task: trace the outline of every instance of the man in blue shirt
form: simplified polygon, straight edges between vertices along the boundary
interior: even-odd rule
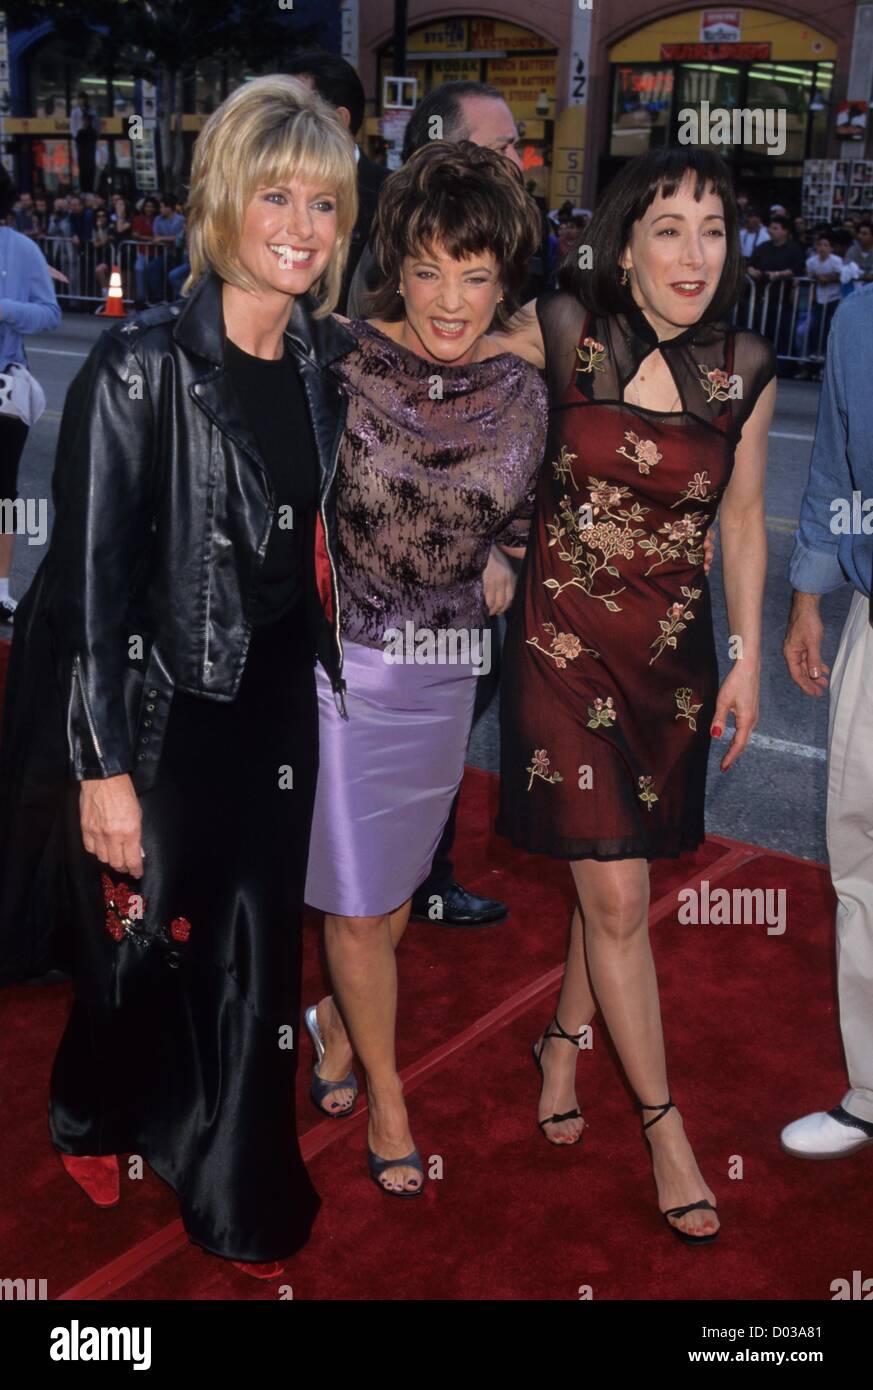
[[[52,331],[59,326],[61,316],[45,257],[36,243],[11,227],[2,225],[12,208],[15,197],[11,178],[0,164],[0,374],[14,362],[28,366],[22,343],[22,334]],[[29,427],[19,416],[0,411],[0,502],[5,502],[4,516],[10,512],[17,495],[18,467]],[[11,623],[16,603],[8,593],[14,535],[10,532],[0,534],[0,624]],[[12,396],[8,389],[1,392],[5,401]]]
[[[156,257],[149,267],[150,283],[154,286],[150,296],[155,302],[174,296],[170,294],[168,276],[176,266],[177,254],[183,244],[185,228],[185,217],[176,211],[173,201],[168,197],[161,197],[159,214],[155,217],[153,225],[153,235],[155,243],[164,246],[160,258]]]
[[[808,481],[789,570],[795,592],[783,651],[792,677],[804,692],[820,698],[830,681],[828,760],[827,840],[832,881],[838,898],[836,930],[840,1023],[851,1088],[833,1110],[810,1113],[788,1125],[782,1132],[783,1147],[795,1156],[814,1158],[840,1157],[873,1142],[873,632],[869,599],[873,577],[873,398],[869,378],[873,341],[873,285],[858,289],[838,307],[833,320]],[[819,611],[820,595],[848,582],[855,591],[832,670],[821,659],[823,629]]]

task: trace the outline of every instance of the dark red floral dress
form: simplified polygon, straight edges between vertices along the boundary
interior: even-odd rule
[[[557,857],[609,859],[671,857],[702,843],[709,734],[719,682],[708,584],[703,572],[703,541],[731,475],[736,443],[761,391],[776,371],[773,349],[760,335],[719,325],[696,325],[661,345],[641,312],[595,321],[572,297],[560,293],[538,300],[550,387],[550,442],[539,483],[536,515],[506,641],[501,692],[501,796],[497,830],[528,851]],[[667,414],[626,402],[625,389],[648,354],[659,346],[671,370],[681,407]]]

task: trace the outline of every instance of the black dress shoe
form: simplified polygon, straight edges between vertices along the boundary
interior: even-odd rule
[[[446,893],[442,895],[418,893],[413,898],[411,917],[420,920],[432,921],[438,925],[454,927],[477,927],[497,922],[508,916],[508,907],[503,902],[480,897],[470,893],[457,883],[453,881]],[[442,896],[442,915],[430,917],[430,897]]]

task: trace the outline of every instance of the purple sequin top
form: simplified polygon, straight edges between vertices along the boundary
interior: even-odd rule
[[[486,621],[482,577],[492,543],[524,546],[533,512],[536,479],[544,454],[547,423],[547,391],[540,372],[515,354],[505,353],[466,366],[428,362],[361,319],[349,324],[359,346],[333,366],[349,396],[347,423],[338,458],[338,519],[342,633],[349,641],[382,648],[388,628],[404,629],[406,621],[430,630],[478,628]]]

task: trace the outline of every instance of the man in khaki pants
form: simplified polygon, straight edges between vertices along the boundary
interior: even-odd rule
[[[827,816],[827,842],[833,886],[838,897],[836,936],[840,1022],[850,1088],[838,1106],[797,1119],[782,1130],[782,1147],[799,1158],[836,1158],[873,1143],[873,633],[870,598],[873,575],[873,392],[869,383],[873,356],[873,285],[856,290],[839,308],[833,320],[808,482],[789,570],[795,592],[783,651],[792,677],[804,692],[820,698],[830,681]],[[820,595],[848,582],[855,590],[832,670],[821,659],[822,624],[819,612]]]

